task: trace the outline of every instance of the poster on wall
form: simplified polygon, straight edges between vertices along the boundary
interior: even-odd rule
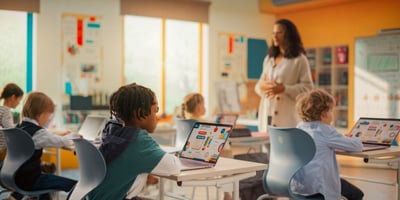
[[[361,38],[357,38],[355,42],[355,91],[354,95],[355,119],[362,117],[398,118],[400,117],[400,41],[400,35],[384,35],[382,36],[369,37]]]
[[[82,95],[86,96],[90,93],[96,93],[96,90],[100,90],[101,86],[103,71],[103,57],[102,20],[100,16],[89,15],[71,14],[64,13],[62,16],[62,60],[63,71],[65,86],[65,93],[72,95]]]
[[[244,86],[239,88],[240,99],[245,99],[247,95],[245,84],[247,75],[247,39],[244,35],[240,34],[228,33],[219,33],[218,44],[218,66],[219,72],[221,79],[226,80],[232,81],[236,82],[239,86],[243,85]]]

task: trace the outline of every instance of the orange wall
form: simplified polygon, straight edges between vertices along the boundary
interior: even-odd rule
[[[349,45],[349,113],[348,117],[349,121],[349,125],[353,125],[354,107],[354,49],[355,38],[359,37],[376,35],[378,30],[394,28],[400,28],[400,0],[365,0],[363,1],[357,1],[349,3],[344,3],[340,5],[326,7],[281,14],[277,14],[277,18],[285,18],[289,19],[295,23],[299,30],[305,47],[314,47],[346,44]]]

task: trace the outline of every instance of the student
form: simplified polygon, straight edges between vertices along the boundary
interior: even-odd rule
[[[11,128],[15,127],[13,116],[11,109],[15,109],[19,104],[24,94],[22,89],[17,85],[13,83],[10,83],[6,84],[1,92],[0,99],[4,99],[3,104],[0,108],[0,128]],[[6,148],[5,140],[3,134],[0,134],[0,160],[4,160],[6,152],[5,148]]]
[[[179,116],[180,118],[187,119],[193,119],[200,122],[204,122],[203,116],[205,115],[206,111],[204,97],[199,93],[191,93],[187,95],[186,95],[181,106],[181,112]]]
[[[208,122],[202,117],[205,115],[206,111],[204,97],[199,93],[190,93],[185,96],[183,102],[181,106],[181,113],[179,117],[183,118],[184,119],[191,119],[195,120],[199,122]],[[221,154],[222,157],[226,157],[233,158],[232,150],[229,144],[230,143],[226,143]],[[232,198],[229,192],[225,192],[224,195],[224,200],[229,200]]]
[[[161,149],[157,142],[153,140],[149,134],[155,130],[157,123],[157,118],[156,114],[159,110],[157,98],[152,90],[137,84],[133,83],[121,87],[111,95],[109,104],[110,108],[111,119],[106,125],[103,131],[102,142],[100,149],[105,159],[107,167],[107,173],[105,178],[102,183],[89,194],[90,199],[96,200],[101,199],[107,200],[110,199],[121,200],[125,198],[130,199],[140,199],[138,195],[145,185],[148,173],[156,173],[162,175],[170,175],[180,173],[181,166],[178,158],[172,154],[168,154]]]
[[[295,127],[300,120],[294,112],[296,101],[296,96],[304,92],[311,90],[313,86],[310,69],[301,38],[296,26],[290,21],[286,19],[281,19],[276,21],[273,27],[271,48],[270,46],[268,53],[263,62],[263,71],[255,87],[256,93],[261,97],[259,106],[258,117],[258,132],[267,132],[267,125],[282,127]]]
[[[323,195],[326,200],[338,200],[343,196],[350,200],[359,200],[363,198],[363,192],[358,188],[347,181],[339,177],[338,165],[335,152],[336,149],[347,151],[362,151],[362,144],[359,140],[347,137],[340,133],[331,125],[333,118],[333,108],[335,104],[335,100],[330,94],[323,90],[318,89],[306,93],[299,96],[296,107],[299,117],[303,120],[296,126],[309,134],[314,140],[316,147],[316,153],[313,159],[301,170],[296,174],[291,186],[294,192],[302,194],[314,194],[319,193]]]
[[[54,189],[68,192],[73,188],[77,181],[67,178],[51,174],[42,173],[41,168],[41,156],[43,152],[43,148],[47,148],[69,146],[73,145],[72,139],[81,136],[77,134],[72,134],[68,131],[58,133],[58,135],[50,132],[46,129],[46,125],[51,121],[55,109],[55,105],[51,99],[45,94],[41,92],[30,92],[27,96],[24,102],[22,113],[22,121],[16,127],[24,130],[32,137],[35,147],[35,151],[30,160],[25,163],[18,171],[15,177],[16,184],[20,187],[26,190]],[[16,199],[18,200],[23,198],[23,196],[17,192],[13,192],[10,199]],[[51,199],[49,194],[40,195],[39,200],[47,200]]]

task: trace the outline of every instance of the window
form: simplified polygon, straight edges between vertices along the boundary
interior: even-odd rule
[[[2,75],[0,81],[0,87],[1,87],[10,82],[17,83],[24,91],[26,93],[32,90],[32,56],[33,20],[33,14],[21,11],[14,11],[0,10],[0,62],[0,74]],[[16,109],[15,117],[18,118],[18,113],[22,107],[22,102]]]
[[[180,105],[185,95],[191,92],[202,92],[203,73],[204,65],[204,50],[203,46],[208,43],[207,32],[208,34],[208,26],[202,23],[196,22],[147,17],[131,16],[126,16],[124,24],[125,68],[125,83],[135,82],[151,88],[157,95],[162,113],[170,114],[174,112],[175,107]]]
[[[26,12],[0,10],[0,53],[0,74],[2,74],[2,78],[0,80],[0,87],[2,87],[9,82],[13,82],[17,84],[24,89],[26,85],[27,47],[27,16]]]

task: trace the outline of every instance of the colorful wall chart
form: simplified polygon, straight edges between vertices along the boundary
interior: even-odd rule
[[[62,14],[62,63],[67,94],[87,95],[90,93],[96,91],[89,91],[89,87],[92,90],[101,89],[101,85],[103,64],[103,46],[101,17],[92,15],[68,14]]]

